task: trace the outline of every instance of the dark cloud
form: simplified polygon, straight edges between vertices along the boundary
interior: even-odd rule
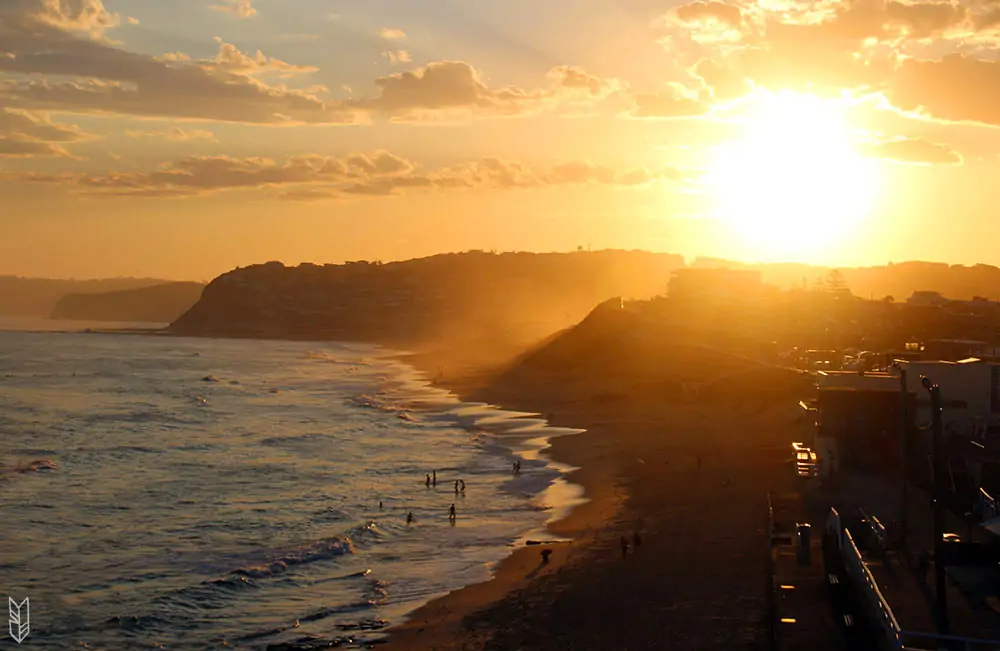
[[[907,163],[934,164],[961,164],[963,160],[959,154],[946,145],[931,142],[921,138],[905,138],[869,144],[863,147],[863,152],[869,156],[880,158],[884,158]]]
[[[228,190],[259,188],[282,188],[281,198],[303,201],[350,195],[387,196],[408,190],[487,189],[519,189],[592,183],[623,186],[634,186],[681,178],[681,172],[673,168],[638,168],[618,169],[583,161],[565,163],[542,169],[529,168],[517,162],[489,159],[427,171],[390,152],[380,151],[369,154],[354,154],[341,158],[313,155],[292,157],[280,163],[266,158],[235,158],[224,156],[189,157],[163,166],[152,172],[116,172],[105,174],[40,174],[36,173],[8,174],[3,178],[38,183],[66,184],[85,194],[109,196],[183,196]]]

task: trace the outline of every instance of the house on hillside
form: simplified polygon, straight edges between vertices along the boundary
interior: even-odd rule
[[[936,291],[924,290],[914,291],[912,295],[906,301],[907,305],[917,306],[938,307],[943,307],[949,304],[951,301],[943,296],[942,294]]]

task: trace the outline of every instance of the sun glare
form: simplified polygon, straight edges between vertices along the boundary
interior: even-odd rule
[[[877,165],[853,149],[850,128],[839,104],[811,96],[792,93],[760,95],[747,105],[739,120],[744,130],[740,138],[725,143],[714,149],[704,179],[712,200],[715,214],[740,242],[741,253],[757,259],[798,261],[807,260],[830,253],[839,246],[844,246],[871,211],[879,184]]]

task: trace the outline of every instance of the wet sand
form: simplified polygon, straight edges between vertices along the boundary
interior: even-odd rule
[[[765,508],[767,491],[792,491],[789,443],[809,430],[796,405],[809,384],[805,378],[773,371],[754,373],[724,383],[691,403],[677,396],[680,381],[665,376],[660,383],[628,382],[628,374],[613,381],[627,391],[609,395],[605,378],[584,379],[570,386],[558,376],[538,374],[498,375],[498,360],[509,359],[512,351],[493,351],[491,356],[432,352],[406,358],[433,378],[442,370],[438,384],[469,400],[490,402],[505,408],[543,413],[555,426],[587,429],[586,433],[554,439],[546,455],[578,468],[567,479],[584,487],[588,501],[549,528],[556,535],[574,538],[570,545],[553,545],[549,564],[542,563],[539,547],[521,547],[500,565],[493,580],[453,592],[424,606],[392,631],[386,650],[561,649],[765,649],[768,644],[764,615],[765,589]],[[623,561],[620,545],[622,535],[631,546]],[[632,535],[639,530],[642,546],[632,549]]]

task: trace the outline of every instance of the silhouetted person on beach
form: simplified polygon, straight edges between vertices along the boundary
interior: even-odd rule
[[[411,524],[414,519],[412,512],[408,512],[406,519],[407,524]]]
[[[432,476],[432,485],[435,486],[436,486],[437,481],[436,474],[436,470],[432,471],[433,475]]]
[[[449,519],[453,522],[456,518],[456,509],[455,504],[450,505],[449,514]]]
[[[541,549],[542,565],[549,563],[549,557],[553,551],[549,549]]]
[[[455,480],[454,485],[454,491],[456,495],[459,493],[459,480]]]
[[[464,480],[460,480],[460,492],[464,493],[466,488],[466,484],[465,484]]]
[[[380,499],[379,504],[379,510],[381,511],[383,508],[383,503]]]
[[[625,536],[623,534],[620,539],[620,543],[622,555],[623,560],[626,560],[629,546],[629,544]]]
[[[431,484],[431,478],[429,474],[425,474],[425,486],[430,488]]]

